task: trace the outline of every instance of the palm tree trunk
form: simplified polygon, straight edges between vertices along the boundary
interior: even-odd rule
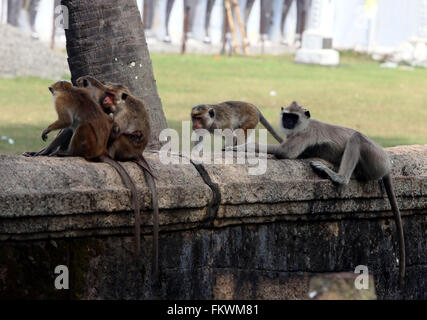
[[[152,65],[147,46],[140,14],[135,0],[62,0],[61,4],[67,7],[69,12],[69,27],[66,32],[68,60],[73,82],[80,76],[91,75],[103,81],[109,81],[126,85],[136,97],[142,98],[146,105],[151,119],[152,129],[149,148],[157,150],[160,146],[159,138],[160,131],[168,127],[166,121],[153,73]]]

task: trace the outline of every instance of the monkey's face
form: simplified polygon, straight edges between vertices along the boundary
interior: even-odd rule
[[[64,81],[59,81],[53,84],[48,88],[50,92],[51,92],[53,96],[55,96],[57,92],[63,91],[68,89],[72,87],[72,84],[68,82]]]
[[[286,112],[282,112],[281,118],[282,123],[282,127],[285,129],[293,130],[299,121],[299,116],[298,114]]]
[[[284,133],[288,135],[294,132],[300,131],[306,127],[310,118],[310,112],[300,106],[294,101],[291,105],[286,108],[282,107],[281,110],[280,121],[279,125]]]
[[[116,106],[120,101],[120,100],[116,98],[116,94],[115,93],[110,91],[106,91],[105,94],[102,99],[102,106],[105,112],[110,113],[115,113],[117,110]]]
[[[128,88],[122,85],[118,84],[106,83],[101,100],[102,108],[108,113],[114,113],[117,111],[117,107],[124,104],[124,102],[130,94],[130,92]]]
[[[109,109],[114,113],[123,109],[126,105],[126,100],[128,99],[129,95],[128,91],[118,90],[114,91],[107,91],[103,102],[103,106],[104,110]]]
[[[212,108],[208,108],[204,106],[199,106],[193,108],[191,115],[193,126],[193,130],[204,129],[209,129],[212,125],[215,119],[215,110]]]

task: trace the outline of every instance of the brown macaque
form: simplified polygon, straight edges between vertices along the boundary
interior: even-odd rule
[[[120,84],[102,83],[94,77],[86,76],[78,79],[76,83],[90,92],[92,96],[100,101],[105,113],[113,110],[114,116],[114,125],[108,145],[107,150],[110,157],[116,160],[123,161],[134,161],[143,171],[145,179],[152,193],[153,219],[153,270],[154,274],[158,274],[158,241],[159,223],[158,196],[155,181],[149,165],[143,156],[143,153],[149,141],[151,129],[149,116],[147,110],[143,101],[131,95],[128,88]],[[140,218],[136,224],[137,243],[140,244]]]
[[[276,132],[270,124],[256,107],[252,104],[246,102],[236,101],[229,101],[217,104],[205,104],[196,106],[192,108],[191,115],[193,126],[193,130],[204,129],[208,130],[210,133],[214,133],[214,129],[229,129],[234,130],[242,128],[247,139],[247,129],[255,129],[260,121],[268,131],[272,134],[275,139],[281,143],[283,140]]]
[[[83,89],[73,87],[70,82],[61,81],[52,85],[49,89],[53,95],[54,105],[58,115],[58,120],[51,124],[42,132],[42,139],[46,142],[48,134],[52,131],[69,128],[73,132],[68,149],[61,154],[68,156],[81,156],[88,160],[98,160],[107,154],[107,145],[110,133],[113,126],[113,118],[104,113],[100,107],[90,96],[88,91]]]

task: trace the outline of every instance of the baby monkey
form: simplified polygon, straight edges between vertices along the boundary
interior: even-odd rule
[[[255,129],[260,121],[278,142],[282,143],[283,141],[282,137],[280,137],[258,109],[252,104],[246,102],[236,101],[229,101],[218,104],[209,104],[199,105],[192,108],[191,115],[193,126],[193,130],[204,129],[208,130],[210,133],[214,133],[214,129],[230,129],[233,131],[237,129],[243,129],[245,136],[245,140],[247,137],[247,129]],[[235,138],[234,144],[236,144],[236,140]],[[200,143],[199,141],[196,145]]]
[[[362,133],[352,129],[326,123],[311,119],[310,112],[294,101],[290,106],[283,108],[280,117],[280,125],[287,138],[281,145],[267,145],[262,149],[280,159],[294,159],[319,158],[327,161],[340,168],[337,173],[320,161],[312,161],[311,166],[317,171],[328,176],[334,183],[347,185],[352,176],[361,181],[382,180],[394,215],[397,228],[399,243],[400,264],[399,269],[399,284],[404,285],[406,258],[404,237],[401,216],[393,188],[391,176],[391,162],[385,150]],[[239,150],[245,145],[233,147],[234,150]],[[260,150],[260,145],[255,145],[256,152]]]

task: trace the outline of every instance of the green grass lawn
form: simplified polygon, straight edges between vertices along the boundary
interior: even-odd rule
[[[170,128],[180,129],[182,120],[189,120],[189,113],[192,106],[203,103],[214,103],[226,100],[243,100],[256,104],[275,127],[281,107],[295,100],[310,110],[312,117],[324,121],[354,128],[363,132],[385,147],[404,144],[427,144],[427,70],[423,69],[406,70],[380,68],[379,64],[364,57],[346,53],[342,56],[340,68],[329,68],[294,64],[292,56],[268,57],[223,57],[187,55],[153,54],[152,59],[159,92]],[[31,78],[17,79],[0,79],[0,137],[5,136],[14,140],[14,145],[0,139],[0,153],[18,154],[28,150],[38,150],[45,144],[40,137],[41,131],[57,117],[52,105],[52,98],[47,88],[52,81]],[[273,90],[277,95],[270,95]]]

